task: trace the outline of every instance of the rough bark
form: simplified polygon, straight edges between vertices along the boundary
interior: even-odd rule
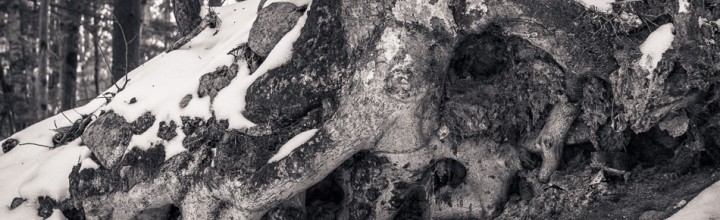
[[[201,19],[200,14],[200,10],[202,3],[200,0],[173,0],[172,2],[173,12],[181,35],[183,36],[187,35],[196,27],[200,24]]]
[[[238,218],[261,219],[328,216],[343,219],[574,218],[603,218],[638,217],[649,208],[663,210],[658,219],[673,213],[672,197],[687,196],[716,178],[708,173],[682,176],[682,180],[698,180],[687,189],[674,189],[663,180],[667,173],[685,174],[700,157],[718,157],[716,122],[706,122],[701,118],[718,118],[717,96],[718,48],[709,39],[718,40],[718,29],[693,22],[704,16],[720,16],[705,5],[693,1],[692,13],[680,14],[674,9],[655,2],[623,2],[613,10],[650,17],[642,25],[628,26],[628,21],[588,9],[575,2],[559,0],[464,1],[314,1],[308,9],[307,22],[294,46],[291,61],[259,77],[248,89],[244,116],[259,125],[250,129],[229,130],[227,121],[184,118],[179,124],[186,136],[182,143],[188,150],[162,163],[163,147],[125,152],[130,135],[145,130],[148,118],[129,123],[111,112],[101,114],[82,136],[102,167],[98,169],[75,169],[71,175],[71,195],[90,218],[132,218],[148,210],[173,205],[179,207],[184,219]],[[676,41],[653,73],[639,67],[639,44],[658,24],[673,21],[676,26]],[[225,87],[238,69],[236,63],[204,75],[197,92],[211,97]],[[277,147],[301,131],[319,128],[314,137],[278,162],[266,163]],[[679,117],[695,124],[684,130],[662,125]],[[659,186],[670,192],[660,197],[640,190]],[[610,190],[631,195],[618,200]],[[681,139],[658,129],[673,130],[672,134],[686,133]],[[628,162],[639,162],[656,168],[633,166]],[[655,204],[642,200],[650,197],[662,200]],[[707,153],[683,150],[703,148]],[[247,56],[232,53],[241,61]],[[241,44],[242,53],[252,53]],[[209,25],[204,20],[199,29]]]

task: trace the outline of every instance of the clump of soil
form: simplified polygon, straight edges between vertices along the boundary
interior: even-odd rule
[[[19,144],[18,140],[11,138],[9,139],[7,139],[4,143],[3,141],[2,147],[3,153],[6,153],[10,151],[14,148]]]
[[[238,69],[238,64],[233,64],[229,66],[223,66],[219,67],[214,71],[206,74],[201,77],[198,89],[198,97],[202,98],[206,96],[210,96],[211,100],[215,98],[220,90],[224,88],[229,85],[233,78],[237,75]]]
[[[133,134],[138,135],[143,133],[149,129],[153,124],[155,121],[155,116],[151,114],[153,113],[147,112],[145,112],[135,121],[131,123],[131,126]]]
[[[172,120],[168,123],[164,121],[160,122],[160,126],[158,131],[157,136],[158,137],[164,140],[169,141],[176,137],[177,135],[176,130],[177,126],[176,122]]]

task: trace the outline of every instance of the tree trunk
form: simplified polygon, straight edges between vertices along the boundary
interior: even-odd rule
[[[99,47],[100,41],[100,33],[101,27],[99,22],[102,16],[98,11],[100,7],[98,2],[93,1],[92,4],[93,12],[97,13],[93,15],[92,21],[93,26],[92,30],[88,30],[94,32],[92,41],[93,45],[94,62],[93,65],[93,78],[95,91],[95,95],[100,95],[100,88],[99,84],[100,78],[100,59],[104,59],[100,53],[100,49]]]
[[[57,134],[63,138],[52,146],[78,146],[77,137],[91,152],[70,173],[69,204],[89,218],[141,218],[159,213],[164,218],[180,215],[185,219],[575,219],[666,218],[679,210],[679,206],[719,178],[717,166],[720,156],[719,104],[720,62],[720,26],[703,16],[720,16],[710,6],[693,1],[690,13],[677,10],[678,5],[636,1],[608,4],[609,9],[584,7],[580,2],[561,0],[518,0],[496,1],[448,0],[426,1],[402,0],[392,1],[356,0],[273,3],[260,10],[250,26],[230,30],[239,15],[251,15],[265,1],[254,0],[207,14],[191,41],[204,47],[179,46],[155,60],[189,58],[212,68],[200,73],[179,69],[172,76],[189,77],[188,85],[179,85],[179,80],[131,81],[125,90],[96,104],[90,114]],[[163,74],[160,69],[192,64],[153,62],[137,80],[149,80]],[[189,94],[154,93],[153,88],[181,88],[190,87]],[[217,48],[221,51],[215,57],[199,56]],[[182,151],[165,158],[178,143]],[[206,111],[208,115],[191,117],[192,111]],[[141,109],[151,101],[158,109]],[[233,109],[234,101],[243,103],[241,110]],[[149,140],[154,143],[144,146],[132,145]],[[280,155],[292,145],[289,154]],[[222,111],[232,109],[229,117]]]
[[[10,88],[9,92],[4,96],[16,104],[9,106],[9,116],[12,122],[13,131],[23,128],[31,123],[27,116],[29,106],[27,104],[28,96],[30,91],[27,88],[29,82],[26,73],[27,62],[26,51],[27,42],[23,41],[23,23],[29,19],[22,17],[22,1],[11,1],[8,7],[7,31],[5,31],[5,36],[8,42],[9,50],[7,51],[9,59],[9,66],[6,79],[7,84]]]
[[[61,97],[61,110],[71,109],[75,106],[77,85],[77,75],[80,40],[80,25],[83,5],[79,1],[71,0],[65,0],[63,3],[67,6],[68,18],[63,21],[62,27],[65,34],[62,72],[60,77]]]
[[[112,37],[112,46],[113,50],[112,61],[112,75],[115,81],[119,80],[131,70],[138,66],[140,61],[139,52],[141,27],[143,16],[143,11],[146,0],[115,0],[113,12],[114,17]]]
[[[182,36],[188,35],[192,30],[200,24],[201,19],[200,14],[200,10],[202,3],[200,0],[172,0],[172,4],[173,10],[180,34]]]
[[[35,89],[36,97],[36,103],[35,107],[36,111],[36,115],[38,119],[45,118],[48,113],[47,110],[47,105],[48,101],[46,97],[47,90],[46,89],[47,85],[48,55],[48,24],[49,6],[50,0],[43,0],[40,6],[39,17],[39,33],[38,40],[39,38],[38,49],[38,71],[36,75]]]
[[[217,7],[222,6],[222,5],[224,1],[225,0],[208,0],[208,6],[213,7]]]

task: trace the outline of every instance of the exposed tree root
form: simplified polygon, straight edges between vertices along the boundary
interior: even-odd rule
[[[582,7],[561,0],[535,1],[437,1],[430,3],[399,0],[393,4],[385,2],[316,2],[309,10],[309,22],[321,20],[325,22],[340,19],[346,21],[343,31],[357,33],[343,45],[353,59],[352,63],[322,63],[330,70],[350,75],[339,89],[322,107],[303,105],[301,114],[311,114],[309,109],[321,109],[328,118],[313,138],[279,161],[260,165],[248,175],[221,175],[210,166],[213,144],[205,143],[164,163],[157,175],[127,189],[86,197],[79,196],[88,217],[132,218],[143,210],[173,204],[181,208],[183,219],[258,219],[266,215],[280,218],[305,215],[305,191],[335,171],[343,181],[344,210],[337,212],[354,218],[366,217],[380,219],[413,217],[460,218],[491,218],[498,215],[507,198],[508,189],[521,167],[518,149],[523,148],[542,155],[543,160],[537,179],[545,184],[560,166],[564,145],[590,141],[596,137],[597,126],[572,126],[581,114],[581,107],[574,103],[581,97],[571,91],[582,91],[581,78],[593,76],[604,80],[619,65],[613,59],[608,40],[586,34],[587,27],[580,28],[573,25],[572,15],[583,15]],[[446,75],[456,49],[464,37],[490,31],[490,26],[501,31],[503,36],[519,38],[546,52],[551,58],[534,64],[543,67],[557,64],[562,70],[562,83],[572,84],[550,110],[534,112],[543,129],[528,125],[524,135],[537,134],[524,143],[520,140],[491,140],[475,132],[469,137],[446,140],[448,130],[439,127]],[[360,151],[373,155],[372,168],[364,167],[372,181],[356,185],[347,180],[356,170],[340,167]],[[671,112],[688,106],[700,99],[699,92],[648,112],[650,116],[659,118]],[[193,32],[173,45],[170,50],[177,49],[214,22],[212,11]],[[260,137],[278,132],[274,121],[256,128],[243,130],[236,133],[261,133]],[[252,69],[263,62],[241,47],[234,55],[253,60],[249,65]],[[538,11],[537,7],[554,8],[565,14],[547,15]],[[309,51],[298,50],[293,52],[318,56],[318,63],[328,58]],[[330,14],[331,8],[344,6],[345,14]],[[575,44],[592,44],[592,51]],[[378,4],[377,8],[367,9],[365,3]],[[348,210],[360,206],[370,206],[360,211]],[[352,44],[368,41],[370,46]],[[417,16],[431,12],[434,16]],[[278,95],[272,91],[262,95]],[[364,17],[354,17],[359,11]],[[356,24],[374,24],[369,27]]]

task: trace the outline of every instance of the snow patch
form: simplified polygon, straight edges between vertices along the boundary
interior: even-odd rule
[[[688,0],[678,0],[679,7],[678,12],[679,13],[689,13],[689,10],[690,4]]]
[[[63,215],[61,210],[59,209],[53,209],[53,211],[52,215],[47,218],[46,220],[67,220],[67,218]]]
[[[640,45],[640,49],[642,56],[639,61],[638,65],[649,72],[652,73],[661,59],[663,54],[670,48],[672,43],[674,39],[674,26],[671,22],[663,25],[659,27],[649,35],[645,41]]]
[[[182,131],[180,126],[179,125],[176,129],[177,136],[172,139],[169,141],[164,141],[165,150],[165,160],[167,160],[178,154],[183,152],[187,149],[183,146],[182,142],[185,137],[185,135]]]
[[[215,165],[215,159],[217,156],[217,148],[211,148],[212,156],[213,159],[211,161],[211,167],[213,167],[214,169]]]
[[[30,172],[18,189],[21,198],[35,198],[41,196],[49,196],[57,201],[61,201],[69,197],[69,175],[72,167],[78,164],[81,160],[85,159],[83,153],[88,148],[79,146],[81,139],[79,138],[69,144],[58,148],[58,149],[49,151],[44,154],[39,155],[35,162],[29,170],[26,167],[26,171]]]
[[[80,171],[84,170],[85,169],[96,169],[100,168],[100,165],[96,163],[96,162],[89,158],[85,158],[87,159],[83,159],[80,166]]]
[[[720,208],[718,208],[720,203],[720,180],[709,187],[705,189],[699,194],[689,202],[682,209],[671,216],[668,220],[695,219],[716,219],[720,218]]]
[[[201,76],[214,71],[221,66],[231,65],[233,61],[233,56],[226,54],[238,45],[248,42],[249,33],[256,16],[256,11],[259,0],[242,2],[224,7],[217,7],[213,9],[222,23],[216,28],[207,28],[186,44],[176,50],[159,55],[137,68],[128,74],[129,81],[126,89],[117,95],[109,105],[103,109],[113,110],[130,122],[134,121],[147,111],[157,118],[153,125],[143,134],[133,136],[126,152],[135,147],[144,150],[161,144],[165,146],[166,159],[186,150],[181,142],[185,135],[181,130],[183,116],[208,120],[213,114],[210,103],[214,101],[209,97],[199,98],[197,93]],[[174,121],[178,126],[176,130],[178,136],[168,142],[157,137],[160,121]],[[179,103],[189,93],[192,97],[185,108],[180,108]],[[228,117],[242,117],[238,111],[233,114],[222,115]],[[125,101],[136,97],[137,102],[131,105]],[[207,9],[201,12],[203,16],[207,13]],[[237,102],[234,100],[225,104]]]
[[[268,163],[276,162],[284,158],[288,155],[295,149],[308,141],[314,136],[318,129],[312,129],[301,133],[295,136],[282,146],[275,155],[269,159]]]
[[[597,11],[600,12],[607,13],[611,13],[612,11],[612,4],[616,1],[614,0],[575,0],[580,3],[586,7]]]
[[[84,169],[96,169],[100,168],[100,165],[98,164],[90,158],[92,152],[89,148],[85,148],[85,150],[81,153],[81,157],[86,159],[83,159],[80,164],[80,171]]]
[[[38,218],[36,205],[38,196],[49,196],[59,202],[69,197],[69,175],[73,167],[89,156],[88,149],[80,144],[83,141],[79,138],[67,144],[53,149],[45,147],[33,145],[27,145],[19,146],[6,154],[0,157],[0,178],[0,200],[0,215],[5,219],[23,219]],[[13,210],[9,210],[9,206],[12,200],[17,197],[28,199],[20,206]]]
[[[271,51],[268,56],[254,73],[250,73],[244,60],[239,61],[239,70],[237,75],[226,88],[220,91],[213,102],[213,108],[218,119],[228,119],[229,124],[229,128],[234,129],[252,127],[256,125],[251,122],[239,113],[244,111],[246,103],[245,97],[250,86],[255,80],[269,71],[278,67],[289,61],[292,56],[292,46],[299,37],[307,19],[307,13],[307,9],[294,26],[275,46]],[[239,96],[243,98],[238,100]]]

